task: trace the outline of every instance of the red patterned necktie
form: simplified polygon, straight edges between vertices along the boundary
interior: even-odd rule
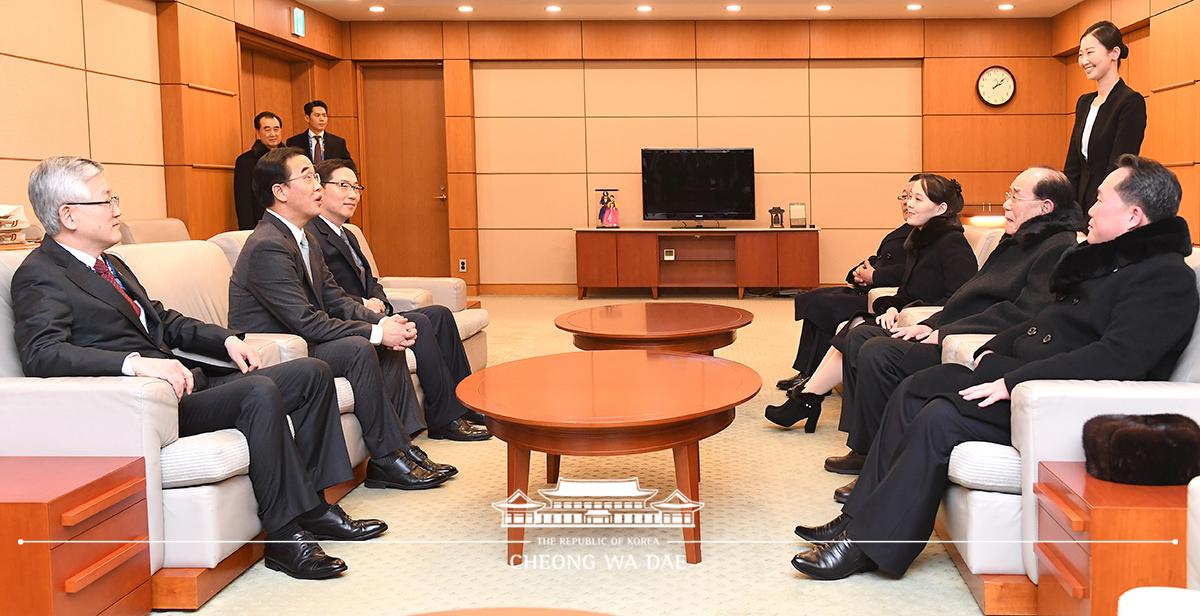
[[[112,285],[130,304],[134,311],[136,316],[140,318],[142,313],[141,308],[131,297],[125,290],[117,280],[111,270],[103,259],[98,257],[93,268],[95,272]]]
[[[317,135],[314,140],[314,162],[322,162],[324,159],[323,135]]]

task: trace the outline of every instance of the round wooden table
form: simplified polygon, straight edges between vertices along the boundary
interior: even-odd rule
[[[531,358],[487,367],[460,382],[456,393],[464,405],[485,415],[489,431],[508,444],[508,496],[519,490],[528,495],[530,451],[547,452],[547,482],[557,483],[560,455],[604,456],[638,454],[672,448],[678,490],[693,501],[699,501],[699,441],[728,427],[735,417],[734,407],[754,397],[761,388],[761,378],[755,371],[736,362],[697,354],[639,350],[613,350],[565,353]],[[693,526],[683,528],[687,563],[700,563],[700,521],[696,512]],[[524,528],[508,527],[508,563],[521,564],[523,557]]]
[[[713,304],[689,302],[640,302],[585,308],[560,315],[555,320],[556,327],[574,334],[574,346],[584,350],[627,349],[632,348],[677,351],[712,355],[715,349],[730,345],[736,338],[736,330],[753,322],[753,314],[743,309]]]

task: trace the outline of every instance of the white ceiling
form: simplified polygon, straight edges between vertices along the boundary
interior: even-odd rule
[[[300,1],[342,21],[457,20],[487,21],[492,20],[587,20],[684,19],[831,19],[862,18],[984,18],[1051,17],[1079,0],[724,0],[308,0]],[[999,11],[996,6],[1005,1],[1016,5],[1013,11]],[[634,9],[639,3],[653,6],[653,12],[639,13]],[[457,6],[466,4],[475,8],[474,12],[467,14],[457,12]],[[735,3],[742,5],[742,11],[735,13],[726,11],[724,6]],[[545,7],[551,4],[562,6],[562,12],[555,14],[546,12]],[[908,11],[905,5],[916,1],[924,6],[920,11]],[[814,8],[821,3],[832,4],[832,11],[820,12]],[[373,5],[386,7],[383,13],[371,13],[367,8]]]

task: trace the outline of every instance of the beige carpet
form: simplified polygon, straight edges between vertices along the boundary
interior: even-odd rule
[[[789,373],[797,332],[790,299],[732,299],[728,297],[702,300],[736,305],[755,313],[755,322],[740,332],[737,342],[716,354],[757,369],[765,383],[761,394],[739,409],[737,420],[724,432],[702,442],[703,563],[675,566],[683,551],[678,530],[529,530],[526,551],[533,563],[527,568],[507,566],[499,515],[489,504],[505,499],[505,451],[503,442],[453,443],[422,438],[417,442],[435,459],[458,465],[461,475],[435,491],[410,493],[357,488],[342,503],[353,516],[385,518],[392,530],[378,540],[361,544],[326,544],[327,551],[345,559],[351,568],[341,579],[321,582],[299,582],[256,565],[200,610],[204,614],[405,614],[459,608],[529,606],[583,609],[627,616],[647,614],[707,614],[922,615],[979,614],[978,608],[944,550],[931,545],[901,581],[870,573],[838,582],[816,582],[797,573],[788,561],[802,544],[791,534],[795,523],[823,523],[840,512],[830,493],[849,478],[824,472],[820,465],[825,456],[844,452],[844,435],[836,430],[840,399],[829,397],[816,435],[777,429],[762,418],[763,405],[784,400],[773,382]],[[489,363],[573,350],[570,335],[553,327],[554,316],[583,306],[640,300],[636,297],[587,300],[487,296],[482,299],[491,316]],[[581,479],[638,477],[643,487],[658,489],[663,497],[676,487],[669,451],[637,456],[562,459],[562,476]],[[545,487],[545,457],[535,453],[531,469],[531,491]],[[537,544],[553,537],[556,545]]]

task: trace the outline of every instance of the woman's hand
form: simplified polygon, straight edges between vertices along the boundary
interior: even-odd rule
[[[855,278],[862,286],[870,286],[873,282],[873,276],[875,269],[871,264],[869,259],[863,261],[862,265],[856,270]]]
[[[892,337],[904,340],[913,340],[920,341],[925,339],[930,336],[933,332],[932,328],[922,324],[919,324],[910,326],[897,328],[892,335]]]
[[[876,324],[888,331],[894,331],[895,326],[898,318],[899,312],[896,308],[892,307],[887,309],[883,314],[879,315],[876,319]]]
[[[966,400],[981,400],[978,404],[979,407],[983,408],[991,405],[998,401],[1010,399],[1010,393],[1003,378],[994,381],[970,387],[958,392]]]

